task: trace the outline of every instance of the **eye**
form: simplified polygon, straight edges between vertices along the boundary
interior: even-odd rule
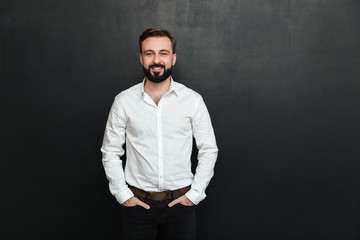
[[[163,56],[165,56],[170,55],[166,52],[162,52],[161,55]]]
[[[147,56],[151,56],[153,54],[149,52],[148,52],[144,54]]]

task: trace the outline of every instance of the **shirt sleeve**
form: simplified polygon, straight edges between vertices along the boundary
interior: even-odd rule
[[[123,108],[119,102],[119,98],[115,98],[114,102],[111,108],[107,122],[105,132],[101,149],[102,155],[102,161],[106,175],[106,176],[109,181],[109,188],[111,193],[116,197],[117,201],[121,204],[131,197],[134,196],[132,192],[126,184],[125,179],[122,161],[120,157],[124,155],[124,151],[123,146],[125,142],[126,122],[126,117]]]
[[[193,182],[189,191],[185,195],[196,205],[206,197],[205,191],[214,173],[214,169],[215,163],[217,158],[218,150],[216,143],[215,135],[213,129],[208,111],[202,97],[199,97],[199,100],[195,110],[194,115],[192,119],[192,125],[193,135],[195,139],[198,150],[198,163],[195,174]]]

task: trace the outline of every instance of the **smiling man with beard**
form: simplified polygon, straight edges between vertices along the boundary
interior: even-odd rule
[[[155,240],[157,235],[162,239],[195,240],[195,206],[206,197],[205,191],[212,177],[218,151],[210,117],[202,97],[197,93],[172,79],[171,74],[176,61],[176,41],[167,30],[159,29],[146,29],[139,38],[140,59],[145,76],[142,82],[124,91],[117,95],[111,108],[107,123],[101,150],[103,154],[102,160],[110,190],[122,207],[122,214],[123,226],[122,233],[125,240],[134,239]],[[194,175],[191,170],[191,157],[193,136],[198,150],[198,164]],[[126,143],[126,163],[124,172],[120,157],[124,155],[125,151],[122,146]]]

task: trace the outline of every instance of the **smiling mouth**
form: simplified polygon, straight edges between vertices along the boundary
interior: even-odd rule
[[[162,65],[153,65],[151,66],[150,67],[153,72],[161,72],[165,67]]]
[[[163,68],[161,67],[154,67],[156,68],[151,68],[153,72],[158,72],[162,71]]]

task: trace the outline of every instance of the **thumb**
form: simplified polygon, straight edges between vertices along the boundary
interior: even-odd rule
[[[138,199],[137,204],[138,205],[148,210],[150,209],[150,206],[142,201]]]
[[[178,198],[174,200],[167,205],[170,207],[171,207],[179,203],[180,202],[180,198]]]

